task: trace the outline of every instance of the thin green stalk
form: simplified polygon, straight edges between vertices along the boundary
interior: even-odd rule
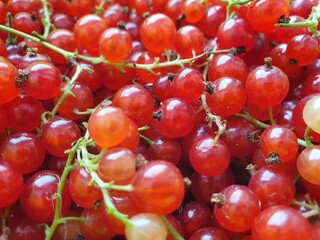
[[[50,30],[52,26],[50,18],[51,13],[49,12],[48,8],[48,4],[47,0],[41,0],[43,12],[43,16],[42,21],[44,28],[44,32],[42,36],[46,40],[50,32]]]
[[[294,199],[292,202],[292,204],[299,206],[301,206],[309,209],[312,210],[316,209],[316,207],[314,205],[302,202],[300,202]]]
[[[73,221],[84,222],[85,219],[80,217],[62,217],[64,218],[61,218],[58,220],[58,224],[62,224],[67,222],[69,221]]]
[[[140,138],[146,141],[149,145],[153,145],[154,143],[155,142],[145,136],[141,134],[140,133]]]
[[[232,15],[231,12],[232,8],[235,6],[239,5],[243,5],[253,1],[254,0],[230,0],[226,1],[227,3],[227,5],[226,10],[227,10],[226,19],[230,19]]]
[[[269,108],[268,110],[269,118],[271,125],[275,125],[276,123],[276,122],[273,116],[273,112],[272,108]]]
[[[291,28],[292,27],[308,27],[309,31],[313,33],[314,36],[318,35],[319,32],[318,31],[317,27],[319,23],[318,21],[320,17],[320,1],[317,6],[313,6],[311,10],[311,12],[309,16],[306,20],[302,22],[288,23],[280,23],[276,24],[276,26],[281,27]]]
[[[261,128],[264,128],[265,129],[269,127],[271,125],[269,125],[258,120],[254,118],[248,114],[246,114],[238,113],[234,115],[237,117],[238,117],[242,118],[251,122],[255,125]]]
[[[67,59],[74,59],[76,58],[76,54],[68,51],[66,51],[49,43],[42,40],[36,37],[22,32],[6,26],[2,25],[0,25],[0,30],[2,30],[15,35],[18,36],[25,38],[40,44],[56,52],[61,54]]]
[[[128,216],[119,212],[114,205],[109,194],[108,189],[104,188],[103,187],[105,183],[99,178],[96,172],[89,169],[90,174],[92,178],[95,183],[100,189],[102,193],[104,202],[105,204],[105,208],[107,212],[107,213],[112,215],[118,219],[126,225],[126,226],[131,227],[133,226],[131,220],[128,219]]]
[[[143,126],[138,128],[139,133],[141,131],[146,131],[150,129],[151,128],[147,125]]]
[[[55,116],[55,115],[57,112],[62,103],[63,103],[68,96],[72,96],[73,94],[71,91],[72,88],[74,84],[78,78],[79,76],[85,69],[78,64],[76,64],[76,71],[71,80],[67,82],[67,86],[66,89],[62,90],[64,91],[62,95],[58,100],[51,112],[51,117]]]
[[[169,232],[169,234],[171,234],[174,238],[176,240],[184,240],[184,239],[176,230],[168,220],[165,216],[161,216],[162,219],[166,225]]]
[[[312,146],[314,145],[312,144],[310,136],[309,136],[311,129],[308,125],[307,127],[304,134],[305,141],[307,145],[307,147]]]
[[[247,113],[245,114],[242,113],[238,113],[234,115],[237,117],[242,118],[249,121],[258,127],[261,128],[265,129],[269,127],[271,125],[262,122],[254,118]],[[310,146],[308,142],[304,140],[298,138],[297,140],[299,145],[305,147],[306,147]]]
[[[305,218],[309,218],[314,216],[318,216],[319,214],[319,210],[318,209],[315,209],[311,210],[307,212],[302,213],[302,214]]]
[[[12,32],[8,32],[8,37],[6,41],[7,44],[15,44],[17,39],[17,38]],[[8,23],[8,27],[9,29],[13,29],[13,18],[11,13],[8,13],[7,16]]]
[[[55,209],[54,218],[52,223],[51,226],[45,229],[45,240],[51,240],[54,233],[58,225],[61,218],[62,195],[62,194],[65,183],[65,182],[69,174],[72,169],[71,164],[75,153],[80,144],[80,139],[72,148],[69,152],[65,167],[62,174],[59,182],[55,200]]]
[[[226,122],[222,120],[221,121],[221,117],[216,115],[212,114],[210,109],[208,105],[207,104],[206,98],[206,94],[202,94],[201,96],[202,106],[206,113],[207,118],[209,122],[209,126],[211,127],[212,125],[212,121],[213,123],[214,121],[218,128],[218,130],[215,137],[213,141],[213,146],[216,146],[218,140],[221,135],[225,133],[226,129]]]

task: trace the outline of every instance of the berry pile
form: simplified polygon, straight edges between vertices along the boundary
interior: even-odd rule
[[[208,239],[231,240],[320,240],[320,40],[317,23],[320,18],[320,0],[52,0],[5,0],[0,3],[0,216],[1,220],[0,239],[18,240],[73,240],[77,239],[96,240],[126,239],[131,240],[203,240]]]

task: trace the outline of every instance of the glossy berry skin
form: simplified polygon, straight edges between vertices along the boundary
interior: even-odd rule
[[[36,221],[40,223],[47,223],[53,220],[55,207],[56,202],[54,196],[58,189],[58,184],[60,180],[60,176],[56,172],[50,171],[40,171],[29,178],[25,185],[20,199],[20,203],[23,210],[29,217]],[[66,187],[64,187],[62,194],[62,201],[61,210],[64,215],[69,209],[71,202],[71,200],[67,184],[66,182]]]
[[[204,35],[200,30],[200,29],[192,25],[187,25],[178,29],[174,41],[174,48],[181,58],[192,58],[193,56],[193,52],[198,55],[203,51],[205,43],[204,39]]]
[[[289,90],[289,81],[287,75],[280,69],[274,66],[262,65],[264,66],[259,66],[251,70],[246,80],[245,86],[248,97],[253,103],[258,104],[262,106],[268,107],[272,107],[278,104],[283,101],[287,94]]]
[[[289,78],[291,77],[295,77],[300,75],[302,70],[301,67],[296,64],[293,64],[288,57],[286,53],[287,49],[287,44],[279,44],[270,50],[269,56],[271,57],[273,61],[273,65],[281,69]]]
[[[208,227],[200,229],[197,231],[191,236],[189,240],[202,240],[206,239],[223,240],[230,240],[230,238],[227,233],[219,228],[215,227]]]
[[[204,17],[196,24],[202,32],[204,32],[206,36],[210,37],[214,37],[216,36],[216,32],[219,26],[226,18],[226,10],[225,6],[216,4],[211,5],[213,6],[208,7],[207,11],[205,13]]]
[[[75,37],[72,31],[65,29],[56,29],[52,31],[51,31],[48,37],[48,42],[53,45],[57,47],[67,51],[74,52],[76,49]],[[68,60],[61,54],[56,52],[56,51],[46,48],[46,52],[55,63],[64,64],[68,64]]]
[[[121,108],[127,115],[130,118],[136,123],[139,128],[149,123],[153,117],[154,105],[152,97],[150,94],[143,86],[135,84],[129,84],[119,89],[114,95],[112,103],[113,106]]]
[[[56,116],[51,120],[43,126],[42,133],[42,142],[48,152],[55,156],[59,157],[63,157],[69,155],[66,151],[72,148],[72,143],[76,141],[80,138],[80,131],[76,123],[68,119],[58,116]]]
[[[211,226],[213,225],[212,212],[210,208],[205,204],[197,201],[191,201],[189,202],[188,202],[184,205],[182,207],[177,214],[177,218],[181,224],[181,227],[182,225],[185,236],[187,240],[193,233],[202,228]]]
[[[312,7],[317,5],[319,1],[317,0],[293,0],[291,1],[290,2],[290,15],[297,15],[302,17],[306,19],[307,18],[308,18],[311,11]]]
[[[102,239],[106,240],[110,240],[113,238],[114,234],[110,229],[105,226],[103,219],[103,215],[102,211],[106,210],[102,208],[85,208],[81,213],[81,218],[84,218],[84,222],[80,226],[81,234],[87,239],[94,240],[98,240]]]
[[[194,171],[191,177],[191,191],[194,197],[200,202],[205,203],[209,203],[211,198],[212,194],[215,193],[219,192],[227,186],[234,184],[234,178],[233,174],[230,169],[227,169],[227,170],[220,174],[212,177],[208,176],[202,175]]]
[[[12,100],[18,95],[19,91],[20,90],[16,88],[15,81],[18,74],[18,72],[15,66],[10,63],[6,58],[0,57],[0,72],[2,73],[0,77],[0,104],[11,101]]]
[[[238,185],[230,185],[222,190],[220,193],[224,200],[221,204],[217,203],[214,206],[214,214],[219,224],[223,226],[227,230],[235,232],[241,232],[252,229],[253,224],[255,219],[259,214],[261,210],[259,200],[255,193],[246,186]]]
[[[191,23],[195,23],[201,20],[204,16],[205,8],[204,4],[196,0],[186,0],[184,3],[182,11],[185,16],[187,22]]]
[[[231,18],[225,21],[221,24],[220,25],[217,31],[217,40],[219,48],[220,49],[229,49],[233,48],[244,47],[246,52],[249,52],[253,46],[254,42],[254,33],[250,26],[249,25],[246,20],[245,20],[241,18],[234,17],[236,18]]]
[[[146,48],[150,51],[157,53],[161,53],[165,50],[168,50],[172,48],[174,39],[176,32],[175,24],[169,17],[160,13],[152,15],[145,19],[140,28],[140,37],[141,41]]]
[[[139,130],[136,124],[129,118],[129,128],[126,136],[123,141],[122,141],[115,147],[121,147],[126,148],[134,152],[138,146],[140,141],[140,135]]]
[[[263,132],[260,138],[260,146],[261,150],[264,155],[269,156],[273,153],[278,154],[282,162],[287,162],[293,160],[296,156],[298,152],[298,141],[295,133],[291,129],[277,125],[273,125],[275,126],[271,126],[264,131]]]
[[[19,70],[20,69],[24,69],[28,67],[31,63],[38,62],[45,62],[52,63],[52,62],[49,57],[43,54],[39,53],[27,52],[27,54],[23,56],[18,65]]]
[[[303,112],[306,105],[308,101],[309,101],[314,97],[316,97],[320,95],[318,94],[312,94],[314,95],[310,95],[303,98],[298,102],[293,110],[292,115],[292,126],[294,129],[294,130],[298,137],[303,139],[304,138],[304,134],[307,127],[307,125],[304,120],[303,117]],[[310,129],[309,136],[313,142],[320,142],[320,134]]]
[[[23,132],[28,132],[36,129],[41,123],[41,116],[44,112],[44,108],[40,101],[40,100],[34,98],[28,95],[23,95],[21,94],[13,100],[9,102],[4,104],[3,106],[6,112],[8,120],[8,127],[16,131]]]
[[[35,98],[43,100],[52,98],[59,94],[62,81],[60,72],[53,64],[44,62],[37,62],[32,64],[27,68],[28,74],[28,79],[24,83],[24,89],[26,93]]]
[[[244,85],[236,78],[227,77],[223,77],[215,80],[212,84],[213,89],[212,93],[207,94],[207,103],[211,111],[222,117],[226,117],[231,116],[241,111],[245,105],[247,101],[247,96]]]
[[[270,207],[261,212],[256,218],[252,230],[252,239],[257,240],[266,240],[264,239],[273,240],[281,239],[284,240],[298,240],[302,239],[311,240],[311,226],[307,219],[302,216],[297,210],[285,205],[276,206]]]
[[[130,218],[131,221],[133,225],[132,227],[126,227],[125,229],[125,233],[126,239],[131,240],[137,240],[135,239],[144,240],[165,240],[168,234],[168,231],[166,226],[162,219],[158,216],[154,214],[148,213],[140,213]]]
[[[183,200],[184,196],[184,182],[181,174],[179,170],[176,166],[169,162],[160,160],[155,160],[140,168],[137,172],[134,177],[132,182],[133,188],[131,195],[134,202],[141,208],[145,211],[152,213],[159,214],[168,214],[172,212],[179,207]]]
[[[244,84],[246,80],[246,78],[248,74],[248,69],[246,63],[239,57],[232,54],[221,54],[214,57],[208,68],[208,77],[211,82],[213,82],[218,79],[222,77],[230,77],[235,78],[242,82]]]
[[[120,143],[124,140],[127,134],[129,127],[128,118],[124,112],[120,108],[109,106],[105,106],[107,107],[102,107],[98,108],[93,112],[89,118],[88,123],[88,127],[89,133],[94,142],[101,147],[106,147],[106,148],[110,147],[115,146]]]
[[[103,198],[100,189],[96,188],[95,186],[89,185],[91,178],[91,176],[88,170],[83,167],[78,166],[73,170],[71,172],[69,178],[69,183],[68,185],[71,198],[76,204],[80,206],[85,208],[89,208],[93,207],[95,203]]]
[[[100,51],[102,55],[103,55],[105,59],[111,62],[118,63],[123,61],[128,58],[132,50],[132,37],[127,31],[116,28],[107,28],[102,34],[99,41]]]
[[[309,32],[308,31],[307,27],[303,27],[285,28],[280,28],[282,27],[278,28],[275,31],[268,35],[270,39],[279,43],[287,43],[292,40],[291,39],[297,35],[302,34],[306,34]],[[296,15],[292,15],[292,10],[290,6],[290,15],[288,23],[293,23],[304,22],[305,20],[305,18]]]
[[[99,53],[99,45],[95,43],[99,42],[101,36],[104,31],[106,30],[107,26],[104,20],[104,19],[99,16],[92,14],[88,14],[78,19],[74,27],[74,31],[75,41],[78,47],[87,51],[92,54],[96,54]]]
[[[307,77],[303,82],[301,90],[301,96],[304,97],[305,97],[312,94],[320,93],[320,73],[318,72],[308,75],[307,76]]]
[[[202,138],[211,136],[214,137],[214,131],[217,129],[214,129],[205,124],[196,124],[194,128],[185,136],[183,137],[182,142],[182,147],[185,153],[188,154],[193,144]]]
[[[248,121],[240,118],[232,117],[228,119],[226,127],[226,133],[221,136],[221,140],[225,142],[228,147],[230,151],[231,157],[239,158],[251,156],[258,146],[256,141],[256,137],[259,137],[258,131],[259,132],[258,128]]]
[[[130,183],[136,171],[135,165],[136,163],[136,159],[133,153],[129,149],[116,147],[111,149],[110,149],[99,159],[97,173],[102,180],[106,182],[114,181],[115,184],[126,185],[124,184]]]
[[[20,12],[15,15],[14,16],[12,21],[13,27],[16,30],[21,31],[27,34],[32,34],[32,32],[36,32],[40,34],[41,26],[41,24],[36,14],[35,13],[31,14],[26,12]]]
[[[289,0],[254,0],[250,5],[247,12],[247,18],[250,25],[254,30],[263,33],[268,33],[272,32],[277,29],[275,25],[277,23],[282,15],[287,16],[289,12],[290,8],[290,4]]]
[[[190,150],[189,155],[189,159],[192,166],[199,174],[207,176],[216,176],[224,172],[228,168],[230,161],[230,152],[228,148],[224,142],[220,139],[214,144],[214,137],[207,137],[202,139],[201,139],[193,144]]]
[[[295,192],[295,188],[292,179],[285,172],[276,165],[269,165],[262,168],[256,172],[254,174],[251,178],[249,182],[248,186],[258,197],[261,203],[261,207],[264,209],[276,205],[290,205],[294,197]]]
[[[153,139],[153,144],[150,145],[149,150],[153,160],[160,159],[165,160],[170,162],[174,164],[178,163],[181,157],[182,153],[181,147],[179,142],[175,139],[168,138],[163,136],[156,137],[158,138]]]
[[[191,131],[195,124],[195,113],[193,107],[188,103],[181,99],[177,98],[170,98],[165,100],[156,112],[160,114],[160,118],[158,127],[160,133],[167,137],[172,138],[176,138],[183,137]]]
[[[67,96],[65,99],[61,104],[58,109],[58,113],[63,117],[65,117],[71,120],[75,120],[80,119],[84,117],[84,115],[74,113],[75,110],[84,111],[85,111],[94,107],[94,97],[89,87],[84,84],[80,82],[75,82],[77,83],[74,83],[70,90],[70,92],[74,94],[73,96]],[[62,90],[54,99],[54,103],[57,104],[58,100],[60,99],[64,92]],[[62,83],[64,84],[60,87],[65,90],[68,88],[68,83]]]
[[[319,145],[314,145],[316,146],[310,146],[305,149],[299,154],[297,162],[297,166],[299,173],[302,177],[302,178],[311,183],[316,185],[320,185],[320,179],[318,171],[319,169],[320,155],[320,149]]]
[[[0,161],[0,173],[2,177],[1,176],[0,183],[0,197],[1,195],[0,203],[0,207],[4,207],[8,206],[16,201],[20,196],[22,192],[23,186],[23,178],[19,170],[13,167],[8,163],[3,161]]]
[[[144,83],[153,83],[159,76],[163,76],[167,74],[167,68],[156,68],[152,70],[158,75],[156,75],[144,69],[136,69],[136,72],[140,80]],[[164,62],[167,60],[161,54],[150,52],[152,51],[146,51],[141,54],[137,60],[136,63],[143,64],[153,64],[155,61],[155,59],[159,59],[159,63]]]
[[[182,68],[176,73],[174,78],[172,81],[170,89],[171,89],[171,93],[172,97],[175,97],[180,98],[188,102],[192,102],[196,100],[200,97],[204,90],[204,81],[203,77],[199,71],[193,68],[187,68],[189,67],[185,68]]]
[[[29,173],[39,168],[43,162],[45,157],[45,149],[42,143],[40,138],[35,135],[31,133],[15,133],[6,138],[1,142],[0,149],[0,160],[10,163],[11,166],[19,170],[23,174]]]
[[[167,74],[169,75],[165,76],[162,76],[156,79],[152,86],[152,91],[154,96],[161,102],[166,100],[167,99],[172,97],[171,90],[168,91],[168,89],[171,89],[171,82],[173,77],[174,79],[174,75]]]
[[[291,40],[288,44],[286,54],[288,58],[293,60],[297,62],[298,66],[305,66],[309,65],[315,61],[318,57],[320,51],[320,47],[318,41],[314,38],[311,36],[307,34],[300,34],[291,39]]]
[[[114,91],[118,90],[126,85],[130,84],[133,79],[136,75],[134,69],[126,68],[123,69],[125,72],[119,70],[111,65],[102,63],[102,64],[95,65],[97,71],[95,72],[99,75],[97,77],[105,87],[109,89]]]

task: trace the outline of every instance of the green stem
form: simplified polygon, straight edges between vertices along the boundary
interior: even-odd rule
[[[304,134],[305,141],[307,145],[307,147],[312,146],[314,145],[312,144],[310,136],[309,136],[311,129],[308,125],[307,127]]]
[[[240,113],[235,114],[236,117],[242,118],[249,121],[258,127],[261,128],[265,129],[269,127],[271,125],[269,125],[258,120],[254,118],[247,113],[246,114]],[[297,140],[299,145],[305,147],[311,146],[306,142],[308,141],[303,140],[298,138]]]
[[[261,128],[264,128],[265,129],[269,127],[271,125],[269,125],[258,120],[254,118],[248,114],[247,114],[238,113],[234,115],[237,117],[239,117],[249,121],[255,125]]]
[[[146,141],[149,145],[153,145],[154,143],[155,142],[145,136],[141,134],[140,133],[140,138]]]
[[[231,0],[227,1],[228,5],[227,3],[226,10],[227,10],[226,19],[230,19],[232,14],[231,13],[232,8],[237,5],[243,5],[253,1],[254,0]]]
[[[41,0],[43,11],[43,15],[44,13],[42,20],[42,22],[45,28],[44,27],[44,32],[42,36],[44,39],[48,39],[47,38],[50,32],[51,26],[52,28],[50,17],[51,14],[48,9],[48,4],[47,0]]]
[[[311,12],[309,16],[306,20],[302,22],[288,23],[280,23],[276,24],[276,26],[281,27],[288,27],[286,28],[293,27],[308,27],[309,31],[313,33],[314,36],[318,35],[319,32],[318,31],[317,27],[319,23],[318,20],[320,17],[320,1],[317,6],[313,6],[311,10]]]
[[[13,33],[9,31],[8,33],[8,37],[6,41],[7,44],[15,44],[17,39],[17,38]],[[10,26],[6,28],[13,30],[13,18],[11,13],[9,13],[7,14],[8,26]]]
[[[0,25],[0,30],[2,30],[15,35],[25,38],[40,44],[64,56],[68,60],[73,58],[74,59],[76,58],[76,54],[71,52],[66,51],[47,42],[43,41],[40,39],[36,37],[22,32],[6,26],[2,25]]]
[[[319,215],[319,213],[318,209],[315,209],[311,210],[307,212],[302,213],[302,215],[306,218],[308,218]]]
[[[68,221],[73,221],[84,222],[85,219],[80,217],[62,217],[64,218],[60,218],[58,221],[59,224],[66,223]]]
[[[316,208],[314,205],[302,202],[300,202],[294,199],[292,202],[292,204],[299,206],[301,206],[307,208],[311,210],[315,210]]]
[[[80,140],[77,141],[77,142],[72,148],[69,152],[65,167],[62,174],[58,185],[58,189],[56,194],[55,205],[55,209],[54,218],[52,223],[50,227],[46,228],[45,233],[45,240],[51,240],[54,233],[58,225],[61,218],[60,211],[61,211],[62,199],[62,195],[63,189],[65,185],[65,182],[69,174],[72,169],[71,164],[75,153],[80,144]]]
[[[176,240],[184,240],[184,239],[176,230],[168,220],[165,216],[161,216],[162,219],[166,225],[169,232],[174,238]]]
[[[55,115],[57,112],[62,103],[63,103],[68,96],[72,96],[73,94],[71,91],[72,88],[74,84],[79,76],[84,70],[85,69],[78,64],[76,64],[76,71],[75,73],[69,82],[67,82],[67,88],[62,90],[64,91],[62,95],[58,100],[51,112],[51,117],[55,116]]]
[[[207,104],[206,98],[206,94],[202,94],[201,96],[202,106],[206,113],[207,117],[208,121],[209,119],[209,124],[210,128],[212,125],[212,121],[213,123],[214,121],[218,128],[218,130],[215,137],[213,141],[213,146],[216,146],[219,139],[221,135],[225,133],[226,129],[226,121],[222,120],[221,121],[221,117],[216,115],[212,114],[210,109],[208,105]]]
[[[107,0],[102,0],[98,6],[95,6],[95,9],[94,14],[99,15],[103,12],[104,8],[105,3],[106,5]]]
[[[151,128],[147,125],[143,126],[139,128],[138,129],[139,133],[141,131],[146,131],[150,129]]]
[[[114,205],[109,194],[108,190],[113,188],[120,190],[132,191],[132,189],[133,189],[131,185],[123,186],[119,186],[115,185],[114,186],[112,182],[108,183],[104,183],[98,175],[94,169],[88,168],[91,178],[91,182],[101,190],[103,197],[107,213],[112,215],[118,219],[122,222],[127,226],[131,227],[133,226],[131,220],[128,219],[128,216],[119,212]],[[82,158],[79,158],[78,161],[82,162],[85,164],[90,164],[91,162],[89,158],[89,154],[86,148],[86,144],[83,144],[82,145],[79,150],[80,151],[81,151]],[[87,134],[84,136],[89,137]],[[89,141],[87,139],[86,143]]]
[[[276,122],[273,116],[273,112],[272,108],[269,108],[268,110],[269,118],[271,125],[276,125]]]
[[[97,186],[99,187],[102,193],[105,205],[105,210],[106,208],[107,213],[112,215],[118,219],[122,222],[127,226],[132,226],[132,222],[128,219],[128,216],[119,212],[114,205],[108,192],[108,189],[104,188],[104,184],[105,184],[98,176],[96,172],[89,170],[90,173],[92,178]]]

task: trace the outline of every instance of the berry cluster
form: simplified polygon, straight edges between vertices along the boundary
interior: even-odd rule
[[[320,41],[318,27],[320,16],[320,0],[75,0],[9,0],[0,2],[0,214],[1,220],[0,239],[67,240],[83,239],[90,240],[126,239],[131,240],[203,240],[208,239],[231,240],[320,240],[320,102]]]

